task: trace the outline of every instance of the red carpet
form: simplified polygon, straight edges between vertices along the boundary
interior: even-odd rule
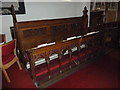
[[[119,65],[120,57],[119,59],[120,52],[116,51],[112,51],[112,52],[106,55],[93,63],[82,69],[73,74],[62,80],[48,87],[49,88],[116,88],[120,87],[118,85],[118,75],[119,69],[118,71]]]
[[[118,51],[115,50],[110,53],[102,57],[98,60],[97,60],[93,63],[88,65],[88,66],[81,69],[73,74],[62,80],[48,87],[49,88],[118,88],[118,74],[120,75],[118,72],[118,68],[120,60],[119,55],[120,55]],[[3,81],[2,79],[3,85],[2,83],[3,88],[36,88],[36,86],[34,85],[32,80],[27,71],[24,68],[21,72],[19,69],[16,63],[12,67],[7,70],[8,73],[12,82],[11,83],[7,83],[5,78],[3,74]]]
[[[9,82],[8,84],[3,74],[2,77],[2,88],[36,88],[36,87],[33,82],[31,78],[28,73],[29,72],[25,72],[27,71],[23,68],[23,70],[19,70],[18,65],[17,67],[17,63],[16,63],[10,67],[7,71],[9,76],[11,80],[10,84]]]

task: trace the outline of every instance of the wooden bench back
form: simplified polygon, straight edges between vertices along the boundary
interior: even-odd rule
[[[87,11],[86,7],[85,7],[83,12],[83,16],[79,17],[65,18],[59,19],[43,20],[28,21],[22,22],[17,22],[17,20],[13,20],[15,24],[15,31],[18,44],[18,47],[21,52],[24,52],[25,50],[33,48],[37,46],[38,45],[46,43],[55,42],[59,42],[65,40],[69,37],[76,36],[85,35],[83,34],[87,33],[88,20]],[[14,14],[13,17],[14,17],[13,19],[15,18],[15,14],[13,13]],[[14,13],[14,9],[12,9],[13,11]]]

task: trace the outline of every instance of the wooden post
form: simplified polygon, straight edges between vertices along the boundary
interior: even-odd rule
[[[83,30],[83,35],[87,33],[88,31],[88,14],[87,16],[88,11],[86,6],[85,5],[83,12],[84,24],[83,22],[84,27],[83,25],[84,30],[83,28],[84,32]]]
[[[28,53],[27,51],[30,63],[30,67],[33,80],[34,81],[36,81],[35,68],[35,63],[32,53],[32,51],[28,51]]]
[[[49,55],[46,55],[45,59],[46,61],[48,72],[48,76],[49,74],[48,78],[50,79],[51,78],[50,71],[50,67],[49,63],[50,65],[50,60]]]
[[[15,25],[17,22],[15,10],[13,5],[11,5],[11,11],[13,19],[13,24],[15,28]]]
[[[88,13],[87,7],[85,5],[83,12],[83,17],[88,17],[87,13]]]
[[[62,73],[62,67],[61,69],[62,64],[61,60],[62,58],[61,49],[59,52],[59,57],[58,55],[59,59],[59,65],[60,73]]]
[[[71,47],[69,47],[68,51],[70,60],[68,61],[70,61],[69,63],[69,67],[71,70],[71,65],[72,53]]]

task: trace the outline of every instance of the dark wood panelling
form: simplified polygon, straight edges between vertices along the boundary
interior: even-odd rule
[[[40,44],[54,42],[59,42],[68,38],[69,37],[75,36],[79,36],[87,33],[87,19],[88,19],[87,15],[83,15],[82,17],[63,18],[59,19],[45,20],[28,21],[22,22],[16,22],[15,26],[16,28],[16,34],[18,41],[18,46],[20,50],[21,51],[25,51],[25,50],[33,48]],[[86,14],[85,11],[84,9],[84,14]]]

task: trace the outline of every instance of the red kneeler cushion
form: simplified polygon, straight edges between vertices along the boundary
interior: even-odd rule
[[[59,66],[59,59],[53,59],[55,60],[51,60],[50,63],[50,69],[51,71],[56,69],[59,68],[60,64]]]
[[[44,64],[42,64],[35,66],[35,69],[36,77],[44,74],[48,72],[47,66],[45,62]]]
[[[79,51],[79,54],[78,55],[79,59],[82,59],[86,57],[86,49]]]
[[[36,76],[39,76],[47,73],[48,71],[47,64],[45,63],[43,64],[39,64],[41,65],[36,66]],[[58,59],[53,59],[55,60],[51,60],[49,64],[50,68],[50,71],[52,71],[58,68],[59,68],[59,64]]]

